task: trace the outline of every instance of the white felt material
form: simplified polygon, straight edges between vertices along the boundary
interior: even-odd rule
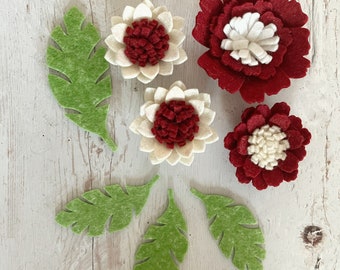
[[[113,26],[120,23],[123,23],[123,18],[119,16],[115,16],[111,17],[111,26]]]
[[[161,161],[163,160],[159,160],[155,155],[154,152],[151,152],[149,156],[150,161],[152,165],[157,165],[163,162]]]
[[[183,48],[180,48],[178,49],[179,53],[179,58],[172,63],[175,65],[179,65],[185,62],[188,58],[186,53]]]
[[[175,86],[179,87],[180,88],[184,91],[186,88],[185,84],[181,81],[175,81],[170,87],[169,89],[171,89]]]
[[[185,158],[189,158],[192,154],[193,153],[194,145],[192,141],[188,142],[184,145],[185,146],[180,147],[176,145],[175,148],[175,149],[180,156]]]
[[[174,29],[173,29],[169,35],[170,37],[171,42],[177,46],[183,45],[182,44],[185,39],[185,34],[182,32],[178,30]]]
[[[130,79],[135,78],[140,74],[140,70],[139,69],[136,65],[131,65],[133,66],[125,67],[121,67],[122,78],[123,77],[125,79]]]
[[[206,144],[205,141],[201,140],[193,140],[193,152],[196,153],[204,153],[206,148]]]
[[[215,142],[219,140],[219,137],[217,133],[213,130],[212,129],[212,133],[206,140],[205,138],[205,143],[208,144],[214,143]]]
[[[155,144],[156,142],[152,137],[152,139],[150,138],[142,137],[142,139],[141,139],[139,148],[140,150],[141,151],[149,153],[153,152],[155,148]]]
[[[144,118],[140,117],[138,117],[130,124],[129,129],[133,132],[137,134],[138,134],[138,128],[140,124],[144,121]]]
[[[195,134],[195,139],[202,140],[204,140],[211,136],[213,133],[209,126],[208,126],[204,124],[200,124],[199,126],[199,130],[198,133]]]
[[[129,22],[133,20],[133,16],[134,14],[135,8],[130,6],[126,6],[124,9],[122,16],[122,17],[124,21]]]
[[[162,61],[169,62],[175,61],[175,60],[179,59],[180,56],[178,47],[172,43],[170,41],[169,43],[169,48],[166,52],[164,58],[162,58]]]
[[[157,19],[158,15],[164,12],[166,12],[169,10],[164,6],[159,6],[152,10],[154,20],[155,19]]]
[[[216,114],[217,113],[212,110],[208,108],[204,108],[204,110],[202,114],[201,116],[200,114],[200,123],[210,126],[208,125],[211,125],[216,115]]]
[[[153,88],[149,87],[145,89],[144,94],[144,100],[147,101],[152,101],[153,103],[154,99],[154,95],[156,90],[156,88]]]
[[[197,89],[188,89],[184,91],[184,92],[186,99],[186,100],[191,99],[197,98],[199,94],[199,90]]]
[[[159,104],[165,101],[165,98],[168,92],[168,90],[167,89],[162,87],[158,87],[155,92],[154,97],[154,102],[159,103]]]
[[[148,64],[144,67],[140,67],[140,70],[143,75],[151,80],[152,80],[156,77],[159,72],[159,64],[157,63],[156,65],[152,65]]]
[[[174,16],[173,19],[173,27],[174,29],[182,31],[184,27],[184,18],[178,16]]]
[[[259,13],[252,13],[248,12],[241,17],[233,17],[228,24],[224,26],[223,30],[226,36],[226,38],[221,41],[220,47],[224,50],[231,51],[230,56],[245,65],[254,66],[258,65],[259,63],[266,64],[270,63],[273,57],[266,52],[274,52],[278,49],[279,37],[275,35],[277,27],[272,23],[265,26],[259,19],[260,17]]]
[[[172,100],[185,100],[185,95],[182,89],[177,86],[173,86],[167,94],[165,100],[167,102],[171,101]]]
[[[139,20],[145,18],[152,18],[152,12],[151,10],[146,4],[142,3],[135,8],[133,16],[133,20]]]
[[[149,0],[145,0],[142,2],[146,5],[152,10],[154,9],[154,7],[153,3]]]
[[[120,49],[115,55],[115,61],[117,64],[118,65],[122,67],[128,67],[132,65],[132,64],[125,54],[124,51],[124,49]]]
[[[147,84],[151,82],[152,80],[149,78],[145,76],[141,73],[140,73],[137,78],[139,81],[145,84]]]
[[[144,117],[145,115],[145,111],[147,107],[153,105],[151,104],[155,104],[151,101],[148,101],[144,103],[140,108],[140,116]]]
[[[126,29],[129,26],[125,23],[119,23],[115,25],[111,28],[112,35],[119,43],[123,43],[123,40],[125,35]]]
[[[113,65],[117,65],[116,60],[116,53],[112,52],[114,51],[108,50],[105,55],[104,57],[106,60],[107,61],[111,64]]]
[[[151,129],[153,125],[150,121],[146,120],[143,120],[138,127],[137,130],[142,136],[149,138],[154,138],[154,136],[151,131]]]
[[[158,15],[157,19],[165,28],[168,33],[170,33],[172,31],[173,27],[173,21],[171,13],[170,14],[169,10]]]
[[[176,151],[172,151],[171,155],[167,158],[167,162],[171,165],[173,166],[177,164],[180,161],[181,157]]]
[[[158,104],[153,104],[145,108],[145,115],[150,122],[153,123],[155,120],[155,115],[157,111],[158,110],[160,105]]]
[[[167,147],[166,146],[165,144],[161,144],[157,142],[155,144],[155,148],[153,154],[154,152],[155,157],[162,162],[170,156],[173,150]]]
[[[200,93],[198,97],[198,99],[204,101],[205,105],[205,107],[210,107],[211,103],[211,98],[210,94],[206,93]]]
[[[183,165],[190,166],[192,163],[194,159],[194,155],[193,155],[188,158],[184,158],[182,157],[180,161]]]
[[[124,48],[123,44],[120,43],[115,39],[113,35],[109,35],[105,40],[105,42],[111,51],[116,52],[118,52],[120,49]]]
[[[173,64],[172,62],[168,62],[160,61],[159,64],[159,74],[162,75],[167,76],[172,74],[173,72],[173,68],[174,70]]]
[[[189,100],[188,103],[192,105],[194,108],[196,112],[200,117],[203,112],[205,107],[204,102],[205,101],[197,100]]]

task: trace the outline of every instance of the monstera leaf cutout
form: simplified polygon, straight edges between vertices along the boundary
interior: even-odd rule
[[[98,236],[104,232],[105,226],[109,219],[111,218],[109,226],[109,232],[113,232],[121,229],[128,225],[131,221],[133,213],[137,215],[140,213],[149,195],[150,189],[157,180],[159,176],[155,176],[148,184],[141,186],[126,186],[124,191],[120,185],[111,185],[104,188],[104,193],[98,189],[89,191],[83,194],[81,198],[78,198],[71,201],[66,205],[66,210],[59,212],[56,217],[56,221],[61,225],[66,227],[71,226],[72,231],[79,234],[85,230],[87,230],[89,236]]]
[[[255,218],[250,211],[246,207],[239,205],[235,205],[233,199],[219,195],[209,195],[203,194],[192,188],[192,193],[202,200],[206,208],[207,216],[211,221],[210,230],[213,236],[218,242],[219,248],[226,257],[231,259],[234,265],[241,270],[258,270],[263,269],[262,261],[265,256],[265,251],[262,246],[264,243],[264,238]]]
[[[52,32],[51,37],[55,43],[54,46],[49,46],[47,50],[47,63],[51,71],[48,77],[50,86],[55,97],[61,106],[69,111],[66,116],[78,125],[88,131],[98,134],[109,146],[114,152],[117,147],[106,128],[106,121],[108,110],[108,105],[100,105],[103,101],[111,96],[111,77],[103,74],[109,69],[109,65],[104,58],[106,50],[102,47],[94,48],[100,40],[100,36],[93,25],[84,23],[85,17],[77,8],[71,8],[64,17],[65,32],[61,26],[57,26]]]
[[[178,270],[178,263],[183,261],[185,255],[188,247],[188,242],[185,233],[187,229],[185,221],[180,211],[175,203],[172,190],[169,190],[168,195],[168,206],[165,212],[157,219],[157,223],[149,227],[144,237],[144,242],[139,247],[135,256],[136,263],[133,270],[154,270],[158,269],[167,270]]]

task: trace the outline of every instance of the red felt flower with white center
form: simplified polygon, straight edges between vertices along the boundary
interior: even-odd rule
[[[282,89],[290,86],[290,78],[300,78],[305,76],[310,63],[304,56],[308,54],[310,47],[308,40],[309,30],[301,27],[307,22],[308,16],[302,12],[300,4],[294,0],[200,0],[201,9],[196,18],[196,23],[193,33],[194,38],[209,49],[199,58],[198,63],[212,79],[217,79],[220,87],[232,93],[239,91],[243,99],[248,103],[257,102],[263,102],[265,94],[270,95],[276,94]]]
[[[170,86],[169,90],[161,87],[155,88],[147,88],[145,92],[145,102],[140,111],[140,116],[133,121],[130,128],[133,132],[142,136],[140,144],[140,150],[144,152],[150,153],[150,159],[152,164],[158,164],[166,160],[171,166],[180,163],[190,166],[194,159],[194,153],[204,153],[206,145],[214,142],[218,140],[217,134],[210,126],[215,117],[215,112],[210,109],[210,95],[206,93],[199,93],[198,89],[187,89],[180,80]]]
[[[126,6],[121,17],[118,16],[112,17],[112,34],[107,37],[105,41],[109,48],[104,58],[113,65],[120,66],[123,78],[128,79],[136,78],[143,83],[149,83],[159,74],[165,76],[171,75],[173,72],[174,65],[179,65],[187,60],[187,56],[182,47],[185,36],[182,31],[184,22],[183,18],[176,16],[172,16],[165,6],[155,7],[150,0],[145,0],[135,8],[130,6]]]
[[[298,172],[298,163],[305,157],[306,153],[305,146],[310,143],[311,136],[310,132],[302,126],[301,119],[293,115],[289,115],[290,108],[286,103],[276,103],[271,109],[266,105],[258,105],[256,108],[252,107],[245,110],[242,115],[242,122],[235,127],[233,132],[228,133],[224,140],[224,147],[230,150],[229,160],[237,169],[235,173],[240,183],[251,183],[259,190],[267,188],[269,186],[277,186],[284,181],[288,182],[296,179]]]

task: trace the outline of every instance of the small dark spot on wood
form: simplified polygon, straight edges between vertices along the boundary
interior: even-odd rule
[[[26,4],[26,11],[29,15],[30,11],[30,7],[29,4]]]
[[[323,236],[322,230],[321,228],[317,226],[312,225],[307,227],[306,226],[302,234],[302,237],[305,244],[315,246],[319,244],[322,240]]]
[[[44,133],[43,135],[42,133],[42,137],[45,137]]]
[[[72,140],[69,138],[66,140],[69,142]]]
[[[137,87],[134,87],[133,91],[136,92],[138,91]]]
[[[321,259],[322,258],[318,257],[316,262],[314,270],[318,270],[321,268],[319,268],[321,260]]]
[[[103,149],[101,148],[97,148],[96,152],[98,156],[99,158],[99,156],[103,151]]]

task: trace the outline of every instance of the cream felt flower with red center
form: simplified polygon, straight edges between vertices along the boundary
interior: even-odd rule
[[[291,181],[297,178],[299,161],[303,160],[306,154],[305,146],[310,142],[311,136],[310,132],[302,126],[301,119],[293,115],[289,115],[290,108],[286,103],[282,102],[274,105],[271,109],[266,105],[260,105],[255,108],[253,107],[246,109],[242,115],[242,122],[235,127],[233,132],[228,133],[224,140],[225,148],[230,150],[229,160],[237,169],[235,173],[240,183],[251,183],[259,190],[267,188],[269,186],[277,186],[284,181]]]
[[[158,164],[166,160],[171,166],[180,163],[189,166],[193,161],[194,157],[194,153],[201,153],[205,151],[206,145],[217,141],[218,137],[216,133],[210,126],[215,117],[215,112],[210,109],[210,95],[206,93],[199,93],[198,89],[187,89],[182,82],[178,81],[171,85],[169,90],[161,87],[155,88],[147,88],[145,92],[145,102],[140,111],[140,117],[136,118],[130,126],[130,128],[133,132],[142,136],[140,147],[141,151],[150,153],[150,159],[152,164]]]
[[[214,79],[218,79],[219,86],[231,93],[239,91],[243,99],[249,103],[263,101],[265,94],[270,95],[276,94],[282,89],[290,86],[290,78],[300,78],[305,76],[310,63],[304,56],[308,54],[310,46],[308,40],[309,30],[302,27],[307,21],[308,17],[302,12],[300,4],[295,0],[200,0],[201,9],[196,18],[196,23],[193,33],[194,38],[208,49],[198,60],[198,64]]]
[[[112,18],[112,34],[107,37],[105,41],[109,48],[104,58],[113,65],[121,66],[122,76],[126,79],[136,78],[143,83],[149,83],[159,74],[165,76],[173,74],[174,65],[180,65],[187,60],[187,56],[182,47],[185,36],[182,31],[184,22],[183,18],[171,15],[165,6],[155,7],[149,0],[145,0],[135,8],[126,6],[121,17],[116,16]]]

